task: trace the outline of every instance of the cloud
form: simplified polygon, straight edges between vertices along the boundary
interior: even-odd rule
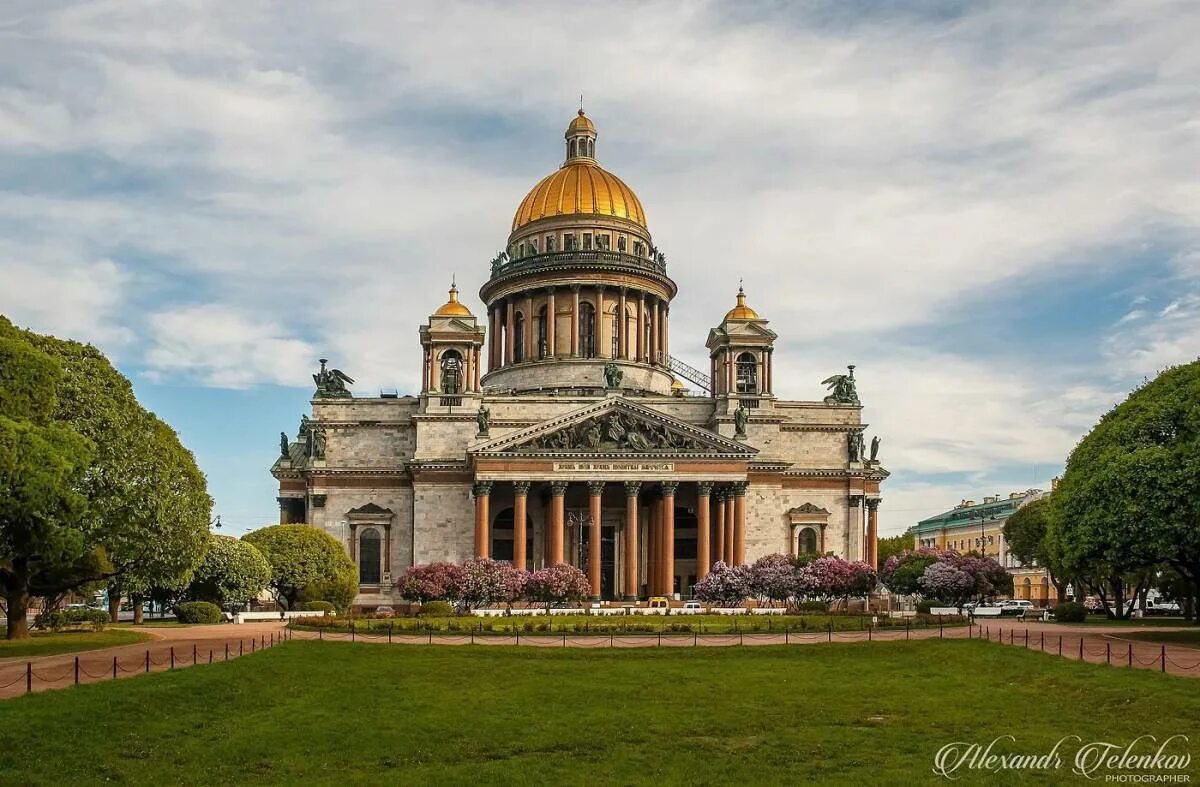
[[[276,323],[260,320],[216,304],[180,308],[154,314],[149,319],[153,339],[146,355],[150,378],[155,381],[178,378],[201,385],[230,388],[243,388],[263,381],[291,386],[306,378],[315,351],[309,343],[288,335],[286,329]]]
[[[127,273],[110,259],[90,260],[74,257],[67,249],[59,249],[63,257],[44,254],[45,249],[28,250],[0,241],[0,265],[3,269],[4,286],[0,288],[0,310],[16,323],[39,332],[71,337],[98,344],[115,356],[119,356],[123,345],[132,339],[132,332],[113,324],[123,301],[123,288],[128,280]]]

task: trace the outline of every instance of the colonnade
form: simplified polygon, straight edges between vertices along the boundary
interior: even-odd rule
[[[622,573],[616,587],[626,600],[635,600],[642,594],[642,565],[644,560],[646,594],[665,596],[674,592],[676,565],[676,500],[681,481],[668,480],[651,482],[586,480],[588,495],[587,542],[593,546],[601,543],[603,493],[608,483],[620,484],[624,493],[624,511],[618,531],[618,551],[621,556]],[[717,560],[736,566],[745,563],[746,533],[746,482],[720,483],[709,481],[694,482],[697,529],[696,580],[703,579]],[[565,500],[571,481],[549,480],[544,562],[548,565],[565,564]],[[491,557],[491,499],[495,481],[476,481],[472,489],[475,500],[474,556]],[[513,565],[526,566],[528,494],[535,481],[511,481],[513,500]],[[587,574],[594,599],[601,595],[601,550],[596,546],[588,549],[586,566],[579,566]],[[639,546],[639,533],[644,522],[648,543]]]
[[[489,305],[489,372],[517,363],[554,358],[594,358],[617,359],[666,366],[669,355],[669,301],[653,292],[626,287],[597,284],[572,284],[533,288],[496,299]],[[558,335],[558,316],[568,316],[569,338]],[[590,327],[585,319],[589,313],[592,320]],[[545,328],[538,326],[544,314]]]

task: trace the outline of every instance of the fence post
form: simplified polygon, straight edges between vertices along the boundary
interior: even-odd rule
[[[239,657],[244,655],[244,641],[239,638],[239,644],[238,653]]]
[[[1044,652],[1045,648],[1045,632],[1046,631],[1042,630],[1040,636],[1040,650]]]
[[[194,666],[197,662],[197,644],[193,643],[192,663]]]
[[[744,641],[742,632],[738,631],[739,641],[739,645],[744,645]]]
[[[353,621],[351,621],[350,626],[350,630],[352,642],[354,642],[356,638],[355,626]]]
[[[474,645],[474,629],[469,630],[470,640],[470,644]],[[565,634],[564,636],[564,646],[565,644]]]
[[[939,638],[943,638],[944,636],[944,628],[940,623],[939,625]]]
[[[698,646],[698,634],[693,630],[693,645],[694,647]],[[785,645],[787,642],[787,633],[785,629]]]
[[[1025,647],[1028,648],[1029,644],[1029,630],[1027,626],[1025,633]]]
[[[79,657],[75,655],[74,660],[74,684],[79,686],[80,678],[80,674]]]
[[[209,649],[208,658],[208,663],[211,664],[213,663],[213,652],[211,648]]]
[[[785,628],[785,644],[790,644],[789,633],[789,632],[788,628]]]
[[[828,642],[832,643],[832,623],[830,620],[827,624],[827,628]]]
[[[1081,634],[1079,644],[1079,660],[1084,661],[1084,642],[1083,637]]]
[[[319,640],[323,640],[323,629],[319,629],[318,632],[319,636]]]
[[[906,641],[908,641],[910,637],[910,622],[907,618],[905,621],[906,627]]]
[[[430,627],[427,632],[428,634],[428,644],[432,645],[432,627]]]
[[[229,643],[225,641],[224,646],[224,660],[227,662],[229,659]]]
[[[872,641],[873,636],[872,633],[873,626],[868,624],[867,629],[868,637],[868,641]]]
[[[1111,647],[1110,643],[1106,642],[1106,664],[1111,665]]]
[[[985,639],[990,641],[990,625],[989,625],[985,627]]]
[[[657,635],[657,643],[660,648],[661,646],[661,638],[662,634],[661,633],[661,628]]]
[[[1128,645],[1128,666],[1131,667],[1133,666],[1133,653],[1132,644],[1131,641]]]
[[[1063,653],[1063,636],[1060,634],[1058,642],[1058,655],[1061,657]]]
[[[149,650],[147,650],[145,656],[145,672],[148,673],[150,672],[150,665],[151,663]]]
[[[266,641],[265,634],[261,635],[260,636],[260,649],[262,649],[266,647]]]
[[[562,647],[566,648],[566,637],[565,632],[562,636]]]
[[[26,680],[26,684],[27,694],[32,692],[32,663],[27,661]]]
[[[1161,658],[1161,664],[1160,671],[1165,674],[1166,648],[1165,644],[1161,646],[1160,656]]]
[[[251,653],[257,652],[256,651],[257,641],[252,638],[251,641]]]
[[[170,669],[175,669],[175,658],[173,644],[170,648]]]
[[[388,641],[390,645],[392,642],[393,626],[395,625],[389,621],[388,630]]]
[[[116,680],[118,676],[118,663],[117,658],[115,655],[113,658],[112,671],[113,679]]]

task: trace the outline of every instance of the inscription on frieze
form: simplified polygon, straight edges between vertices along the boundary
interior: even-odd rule
[[[554,462],[553,466],[554,472],[654,472],[658,473],[675,471],[675,464],[670,462]]]

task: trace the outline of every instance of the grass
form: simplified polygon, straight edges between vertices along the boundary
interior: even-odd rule
[[[571,632],[632,633],[683,632],[717,633],[740,632],[779,632],[788,631],[813,632],[826,631],[831,624],[835,631],[864,631],[870,624],[870,618],[859,615],[816,615],[731,616],[709,615],[636,616],[540,615],[485,618],[472,616],[377,619],[356,619],[353,624],[358,632],[387,632],[389,628],[396,633],[417,631],[498,633],[505,634],[518,633],[525,634]],[[337,619],[322,627],[328,631],[348,631],[348,620]],[[876,626],[904,629],[905,620],[881,618]],[[938,624],[935,618],[924,623],[912,622],[912,628]],[[963,625],[962,619],[946,620],[945,626]],[[298,624],[297,628],[314,628]]]
[[[780,647],[617,650],[396,646],[297,641],[233,662],[37,694],[0,703],[0,769],[6,783],[54,785],[111,781],[139,784],[182,783],[570,783],[791,783],[804,780],[877,785],[941,782],[930,771],[935,752],[949,741],[990,741],[1001,734],[1017,736],[1001,750],[1045,753],[1064,735],[1125,743],[1142,734],[1191,733],[1200,714],[1200,682],[1192,679],[1084,664],[980,641],[934,641]],[[1070,780],[1072,749],[1061,769],[992,775],[990,780],[1059,784]],[[978,773],[959,781],[979,784]]]
[[[41,656],[89,650],[136,643],[151,638],[146,634],[121,628],[110,628],[100,632],[90,631],[69,631],[57,633],[33,632],[30,639],[20,640],[0,640],[0,659],[14,657]]]
[[[1121,633],[1120,638],[1166,643],[1200,648],[1200,628],[1194,627],[1190,630],[1153,631]]]

